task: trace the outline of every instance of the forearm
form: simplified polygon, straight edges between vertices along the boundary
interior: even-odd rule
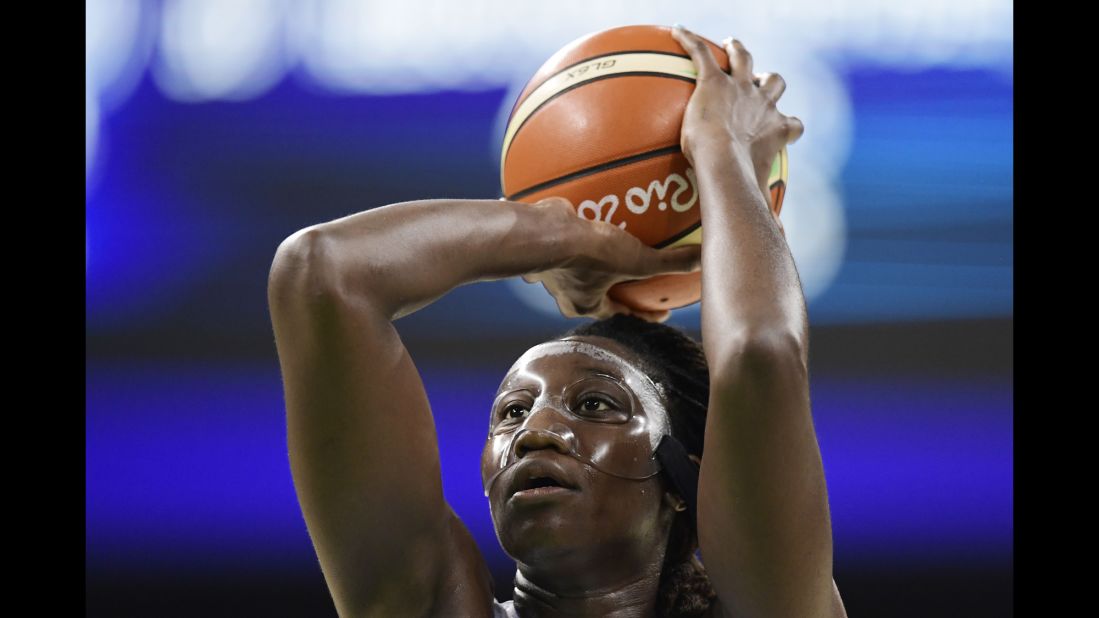
[[[774,219],[767,200],[760,189],[745,148],[729,140],[715,141],[695,150],[694,160],[699,186],[703,234],[702,249],[703,268],[702,331],[704,348],[711,363],[723,361],[740,352],[745,344],[765,341],[791,345],[807,355],[808,325],[804,296],[790,250]]]
[[[711,387],[705,433],[706,452],[699,478],[699,535],[707,565],[720,593],[737,600],[737,610],[746,615],[817,616],[843,615],[826,611],[833,605],[831,528],[823,466],[810,411],[807,358],[807,324],[804,298],[790,251],[757,184],[749,161],[730,144],[696,154],[703,223],[703,288],[702,311],[703,343],[710,366]]]
[[[323,256],[311,267],[321,269],[320,279],[341,294],[370,298],[370,305],[380,308],[390,320],[418,310],[456,287],[470,282],[493,280],[554,268],[568,260],[558,220],[530,205],[499,200],[424,200],[384,206],[314,226],[312,242],[321,244],[323,248],[308,253]]]

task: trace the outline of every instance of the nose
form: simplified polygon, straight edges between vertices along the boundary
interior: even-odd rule
[[[566,456],[571,453],[575,437],[568,425],[562,421],[560,413],[555,410],[550,406],[544,406],[531,412],[523,426],[518,432],[512,445],[513,453],[516,458],[522,458],[532,451],[547,448],[553,449]]]

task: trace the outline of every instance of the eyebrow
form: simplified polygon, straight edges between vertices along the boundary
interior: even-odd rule
[[[625,378],[619,375],[614,371],[606,367],[589,365],[582,365],[579,370],[588,374],[601,376],[611,378],[626,387]],[[509,392],[523,389],[520,385],[514,388],[505,390],[503,389],[497,391],[497,396],[505,392]],[[504,383],[513,378],[509,377],[505,377]]]
[[[606,376],[614,378],[620,381],[624,379],[616,372],[606,367],[593,366],[589,365],[579,367],[579,369],[584,372]]]

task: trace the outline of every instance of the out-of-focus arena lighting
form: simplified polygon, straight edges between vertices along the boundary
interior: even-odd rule
[[[792,174],[781,214],[787,242],[790,248],[807,301],[812,301],[825,291],[835,278],[842,263],[846,246],[846,227],[842,202],[830,179],[816,167],[805,166],[800,171],[796,182]]]
[[[95,93],[99,107],[106,109],[116,108],[129,97],[145,69],[152,45],[153,33],[150,29],[153,5],[135,0],[86,0],[86,76]]]
[[[359,2],[352,0],[333,0],[328,2],[307,1],[296,4],[291,22],[295,41],[308,77],[319,86],[339,92],[356,92],[380,94],[426,90],[434,90],[429,75],[446,74],[446,79],[463,80],[464,72],[448,60],[448,54],[441,50],[440,39],[447,39],[446,28],[438,28],[432,18],[439,11],[429,3]]]
[[[937,67],[995,69],[1012,80],[1013,4],[1010,0],[924,0],[916,4],[875,0],[775,0],[764,3],[722,0],[703,0],[679,5],[653,0],[614,1],[562,0],[552,3],[516,3],[509,0],[193,0],[87,0],[87,63],[91,94],[86,105],[88,170],[110,129],[105,114],[127,95],[144,70],[154,43],[158,53],[152,67],[156,84],[167,97],[178,101],[245,100],[261,95],[290,73],[319,92],[372,95],[509,88],[500,112],[505,117],[525,81],[556,49],[585,34],[625,24],[681,24],[714,41],[734,34],[753,52],[756,72],[779,72],[789,84],[778,107],[805,122],[806,134],[790,148],[790,185],[783,214],[787,235],[809,301],[829,287],[845,250],[843,199],[834,191],[852,145],[852,110],[844,82],[836,72],[849,59],[918,71]],[[521,298],[555,316],[559,313],[546,293],[516,280],[509,283]],[[498,128],[494,149],[501,143],[502,126]]]
[[[99,112],[95,94],[89,79],[86,88],[86,174],[90,171],[92,162],[93,161],[98,134]]]
[[[86,0],[86,73],[86,177],[90,175],[98,148],[102,124],[107,113],[117,108],[129,98],[145,70],[152,47],[155,33],[150,29],[153,5],[136,0]]]
[[[317,87],[338,92],[387,93],[499,87],[529,76],[530,71],[566,42],[583,34],[619,25],[680,23],[715,41],[733,33],[773,70],[782,72],[782,58],[811,58],[826,54],[851,54],[888,64],[915,68],[937,66],[1012,68],[1013,4],[1007,0],[925,0],[917,4],[856,0],[821,3],[808,0],[781,0],[755,4],[717,0],[677,5],[651,0],[620,2],[560,1],[553,3],[515,3],[508,0],[408,0],[404,2],[368,0],[167,0],[162,4],[132,0],[87,0],[87,58],[99,85],[116,81],[122,67],[143,69],[148,46],[140,44],[148,33],[158,37],[157,83],[166,94],[179,100],[242,99],[261,95],[291,67],[300,64],[300,76]]]
[[[201,101],[213,99],[242,100],[261,95],[282,78],[286,67],[284,25],[285,3],[279,0],[170,0],[163,5],[161,22],[159,54],[154,69],[154,75],[162,91],[172,99],[184,101]]]

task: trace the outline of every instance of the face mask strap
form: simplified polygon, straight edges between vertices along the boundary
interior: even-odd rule
[[[688,452],[682,444],[670,434],[665,434],[658,445],[655,455],[660,462],[663,469],[667,474],[673,486],[686,502],[692,519],[697,530],[697,496],[699,472],[699,466],[689,458]]]

